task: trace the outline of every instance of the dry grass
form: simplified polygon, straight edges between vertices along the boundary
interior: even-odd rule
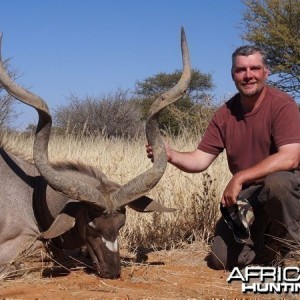
[[[168,207],[173,207],[178,210],[174,213],[157,213],[143,214],[127,209],[127,224],[121,231],[120,241],[123,246],[133,249],[138,247],[163,249],[167,249],[196,240],[207,241],[211,235],[218,215],[218,204],[223,190],[229,178],[226,159],[221,155],[216,162],[205,172],[201,174],[187,174],[168,164],[166,172],[160,182],[149,194],[152,198]],[[151,162],[146,156],[145,147],[146,141],[142,139],[135,140],[111,139],[100,137],[96,139],[53,136],[50,141],[49,148],[49,158],[51,162],[71,160],[83,162],[99,168],[111,179],[119,183],[125,183],[151,166]],[[32,157],[32,138],[10,134],[7,138],[11,145],[26,156]],[[172,147],[181,151],[193,150],[198,145],[198,138],[186,135],[168,140]]]

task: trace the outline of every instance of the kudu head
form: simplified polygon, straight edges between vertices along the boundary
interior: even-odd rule
[[[153,163],[152,167],[123,185],[112,182],[103,174],[98,178],[98,184],[92,184],[78,176],[69,176],[52,166],[48,160],[48,145],[52,123],[52,119],[47,105],[42,98],[17,85],[7,74],[0,56],[0,84],[12,96],[37,110],[39,117],[33,148],[33,156],[36,167],[49,186],[55,191],[68,198],[68,202],[49,228],[41,235],[46,239],[51,239],[59,236],[74,228],[86,245],[96,268],[100,276],[114,278],[120,276],[120,260],[117,239],[119,229],[125,224],[125,209],[126,205],[138,211],[145,212],[157,211],[164,212],[174,211],[174,209],[167,208],[144,195],[158,183],[165,171],[167,163],[167,157],[164,143],[161,137],[157,122],[157,116],[162,109],[182,97],[189,85],[191,77],[191,69],[188,49],[185,34],[182,27],[181,34],[181,43],[183,66],[182,76],[177,84],[172,88],[156,99],[150,108],[146,122],[146,134],[148,142],[153,147]]]

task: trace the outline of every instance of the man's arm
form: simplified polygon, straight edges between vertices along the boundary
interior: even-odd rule
[[[239,172],[235,174],[229,182],[224,191],[222,198],[222,204],[226,206],[230,206],[236,203],[236,199],[241,190],[243,185],[257,182],[261,181],[268,175],[274,172],[279,171],[286,171],[296,169],[299,167],[300,157],[300,143],[296,143],[292,144],[289,144],[282,146],[278,149],[278,152],[268,157],[254,166],[245,170]]]
[[[180,152],[171,149],[170,152],[170,157],[168,161],[170,163],[178,168],[183,171],[189,173],[196,173],[201,172],[207,169],[215,159],[216,157],[217,156],[202,151],[198,149],[193,150],[195,151],[189,152]]]
[[[171,149],[169,145],[166,142],[165,144],[168,160],[168,162],[175,166],[179,169],[185,172],[190,173],[196,173],[201,172],[207,169],[215,159],[217,156],[202,151],[198,149],[190,152],[181,152]],[[152,159],[153,155],[152,153],[152,149],[151,145],[146,145],[147,149],[148,157]]]

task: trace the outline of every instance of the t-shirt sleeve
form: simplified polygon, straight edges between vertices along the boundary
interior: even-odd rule
[[[274,121],[272,125],[272,133],[275,145],[277,149],[282,146],[287,144],[296,143],[300,143],[300,115],[298,106],[292,98],[287,98],[280,102],[275,109],[274,114]]]

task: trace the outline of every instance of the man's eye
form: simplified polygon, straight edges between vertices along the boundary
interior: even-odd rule
[[[236,68],[235,73],[240,73],[244,71],[243,69],[237,69]]]

